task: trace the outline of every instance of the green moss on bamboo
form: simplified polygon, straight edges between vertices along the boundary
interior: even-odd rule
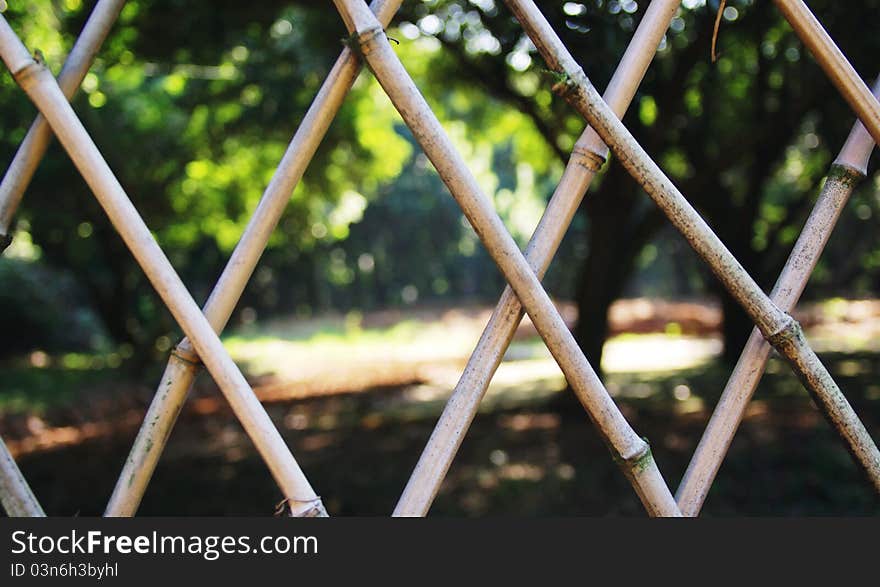
[[[565,71],[559,71],[546,69],[542,70],[549,75],[553,81],[551,88],[551,91],[559,95],[563,95],[575,86],[575,84],[573,79],[569,73]]]
[[[645,442],[646,450],[638,456],[633,459],[625,459],[616,452],[612,451],[612,455],[616,463],[622,468],[635,474],[639,474],[645,471],[650,466],[653,461],[653,455],[650,447],[650,443],[646,437],[641,438]]]
[[[863,179],[863,175],[857,170],[848,166],[835,163],[831,165],[826,178],[826,182],[834,181],[842,184],[848,188],[854,188]]]

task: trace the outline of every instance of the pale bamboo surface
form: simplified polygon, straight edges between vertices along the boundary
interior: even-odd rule
[[[511,288],[507,286],[437,423],[394,510],[394,516],[422,516],[426,515],[477,412],[480,403],[524,315],[521,304]],[[561,179],[525,251],[526,259],[539,276],[543,277],[593,178],[607,155],[607,148],[595,132],[587,126],[577,142]],[[648,7],[605,92],[604,99],[620,118],[625,113],[666,31],[680,4],[680,0],[654,0]]]
[[[9,517],[44,517],[45,513],[39,503],[14,460],[3,440],[0,437],[0,502]]]
[[[12,161],[0,184],[0,237],[10,237],[9,231],[16,211],[37,168],[51,141],[53,131],[42,116],[38,115],[33,122]],[[80,86],[106,37],[117,19],[126,0],[99,0],[95,6],[80,35],[77,39],[58,76],[58,83],[65,97],[70,101]]]
[[[488,197],[484,194],[391,47],[381,25],[362,0],[334,0],[347,25],[355,32],[350,41],[355,43],[381,85],[457,202],[531,318],[533,323],[626,474],[650,515],[676,516],[680,514],[668,488],[657,468],[646,441],[637,435],[622,415],[585,357],[532,269],[506,229]]]
[[[216,333],[222,332],[242,294],[292,194],[341,106],[361,68],[359,61],[349,48],[344,48],[302,121],[220,277],[204,307],[204,314]],[[133,516],[138,507],[199,369],[199,358],[188,339],[183,339],[171,354],[165,371],[105,511],[106,516]],[[403,0],[376,0],[372,6],[381,22],[388,24]]]
[[[876,489],[880,492],[880,451],[845,397],[804,337],[799,324],[770,300],[702,218],[651,158],[605,103],[532,0],[505,0],[551,69],[558,73],[560,80],[553,88],[584,116],[610,148],[616,157],[668,217],[671,222],[709,266],[719,280],[749,315],[767,340],[788,362],[814,398]]]
[[[291,510],[295,515],[326,515],[322,504],[277,430],[241,373],[226,352],[219,338],[188,292],[73,110],[50,71],[32,58],[5,19],[0,16],[0,55],[15,78],[44,116],[155,289],[193,344],[259,451],[290,504]]]
[[[777,7],[807,47],[816,60],[864,125],[876,143],[880,143],[880,103],[837,46],[825,29],[802,0],[774,0]]]
[[[771,298],[782,310],[791,311],[801,296],[841,213],[858,183],[865,178],[868,161],[875,144],[861,122],[857,121],[829,172],[819,197],[795,244],[771,294]],[[754,328],[713,413],[681,482],[676,497],[683,514],[689,516],[698,515],[723,460],[729,450],[733,438],[764,371],[772,349],[758,330]],[[874,87],[875,95],[880,94],[880,81]]]

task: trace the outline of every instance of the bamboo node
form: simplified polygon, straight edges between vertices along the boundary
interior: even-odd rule
[[[841,183],[844,188],[855,188],[858,183],[864,178],[864,173],[860,170],[847,164],[834,162],[830,167],[826,177],[826,182],[835,181]]]
[[[589,148],[581,146],[576,144],[572,151],[571,158],[575,163],[593,172],[598,172],[607,159],[603,153],[599,153]]]
[[[650,466],[653,461],[653,456],[648,439],[645,437],[641,437],[644,442],[643,448],[640,452],[634,459],[630,459],[632,470],[637,473],[642,473]]]
[[[641,442],[635,445],[630,453],[625,455],[614,451],[613,456],[614,460],[623,468],[627,468],[634,473],[640,473],[647,469],[653,460],[653,457],[649,441],[644,437],[640,437]]]
[[[27,62],[20,68],[12,72],[13,77],[18,84],[24,89],[28,88],[37,76],[47,70],[41,59],[35,59],[33,58]]]

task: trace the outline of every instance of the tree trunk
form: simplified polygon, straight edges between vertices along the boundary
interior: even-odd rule
[[[618,265],[629,264],[626,260],[618,258],[614,247],[608,239],[607,229],[619,227],[618,223],[607,222],[601,229],[591,230],[588,238],[589,252],[582,268],[577,296],[578,319],[574,332],[576,338],[585,355],[598,374],[602,377],[601,362],[604,343],[608,335],[608,311],[612,302],[617,298],[624,286],[622,274]],[[618,264],[616,272],[614,265]]]
[[[588,240],[588,253],[581,271],[577,293],[578,320],[574,330],[575,337],[597,374],[602,377],[601,361],[604,344],[609,334],[608,311],[611,305],[622,293],[635,268],[636,257],[662,224],[662,216],[655,207],[650,207],[646,210],[638,205],[643,195],[631,182],[625,170],[619,166],[614,166],[606,175],[600,189],[587,200],[585,207],[590,220]]]
[[[722,315],[723,361],[729,365],[735,365],[744,347],[754,325],[750,318],[738,303],[723,287],[719,294],[721,305]]]

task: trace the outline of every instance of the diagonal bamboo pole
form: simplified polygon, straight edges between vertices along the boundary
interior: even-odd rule
[[[524,315],[522,306],[511,288],[507,286],[438,421],[406,486],[394,511],[394,516],[422,516],[426,515],[477,412],[480,403]],[[525,251],[526,259],[539,277],[543,277],[595,174],[607,155],[607,148],[592,128],[587,127],[577,142],[561,179]],[[654,0],[648,7],[603,96],[618,116],[622,117],[630,103],[666,31],[680,4],[680,0]]]
[[[792,310],[800,297],[842,211],[854,189],[866,177],[868,161],[875,143],[861,122],[857,121],[841,151],[831,167],[819,197],[771,293],[771,300],[786,312]],[[754,328],[721,396],[678,489],[677,500],[684,515],[696,516],[699,512],[736,432],[748,403],[753,395],[763,373],[772,349],[758,330]],[[880,81],[874,87],[875,95],[880,95]]]
[[[15,79],[42,113],[148,278],[181,327],[191,340],[262,456],[289,503],[293,515],[311,516],[326,515],[322,504],[277,430],[241,373],[224,349],[222,343],[174,270],[73,110],[51,73],[45,66],[32,58],[4,18],[0,15],[0,55]]]
[[[0,437],[0,502],[9,517],[44,517],[45,513],[34,495],[4,442]]]
[[[42,116],[38,114],[16,153],[10,166],[0,183],[0,253],[11,241],[10,229],[14,215],[31,180],[52,138],[51,129]],[[99,49],[116,20],[126,0],[99,0],[74,45],[57,79],[63,93],[69,101],[78,89],[87,73]]]
[[[876,143],[880,143],[880,103],[837,46],[825,29],[802,0],[774,0],[777,7],[810,51],[816,60],[862,122]]]
[[[204,307],[204,314],[214,330],[219,333],[226,325],[290,197],[330,126],[361,68],[360,62],[349,48],[344,48],[297,130],[247,226]],[[172,351],[165,371],[106,508],[105,516],[134,516],[194,380],[200,369],[200,360],[188,339],[184,338]],[[381,22],[388,24],[403,0],[375,0],[372,6]]]
[[[333,0],[347,24],[354,32],[350,41],[357,46],[379,82],[432,163],[519,298],[545,342],[624,471],[650,514],[672,516],[680,514],[656,465],[647,442],[638,436],[624,418],[586,359],[531,268],[487,198],[390,46],[382,27],[362,0]]]
[[[532,0],[505,0],[545,60],[560,78],[552,89],[571,104],[596,130],[617,158],[662,210],[695,250],[709,265],[715,275],[750,316],[770,344],[786,358],[858,462],[865,470],[876,490],[880,491],[880,451],[827,370],[807,343],[799,324],[771,301],[669,179],[649,156],[605,103]]]

